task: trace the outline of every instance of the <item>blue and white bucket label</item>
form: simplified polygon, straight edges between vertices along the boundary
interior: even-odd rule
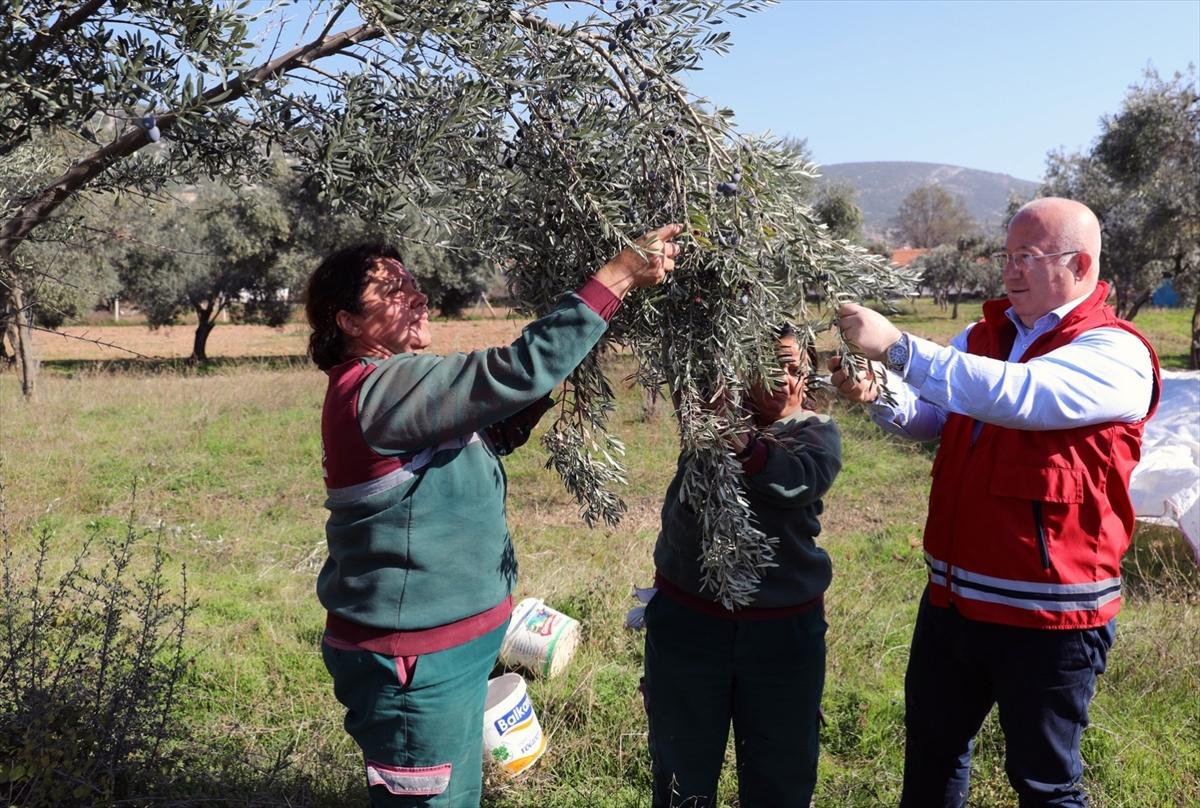
[[[526,692],[521,698],[517,704],[507,713],[494,721],[494,727],[497,734],[503,736],[513,732],[528,728],[534,720],[532,705]]]

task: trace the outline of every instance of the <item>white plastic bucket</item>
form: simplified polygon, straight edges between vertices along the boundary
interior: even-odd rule
[[[546,741],[530,700],[524,680],[518,673],[508,673],[489,681],[484,711],[484,745],[486,753],[492,757],[511,775],[518,775],[534,764],[545,751]]]
[[[501,661],[508,667],[522,667],[539,676],[554,677],[564,669],[575,651],[579,641],[580,633],[578,621],[546,605],[543,600],[536,598],[526,598],[519,603],[514,611],[499,653]]]

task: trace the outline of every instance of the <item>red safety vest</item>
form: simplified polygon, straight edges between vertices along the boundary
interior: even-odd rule
[[[1120,563],[1135,524],[1129,489],[1130,476],[1139,459],[1144,423],[1156,410],[1161,381],[1156,351],[1130,323],[1118,319],[1105,301],[1109,286],[1104,282],[1052,330],[1038,338],[1019,360],[1024,362],[1068,344],[1084,332],[1097,327],[1120,328],[1138,337],[1148,349],[1154,371],[1154,387],[1147,416],[1137,423],[1110,422],[1070,429],[1027,431],[985,424],[972,444],[975,418],[951,413],[941,432],[941,443],[935,459],[924,542],[931,605],[944,607],[952,604],[967,619],[1034,628],[1088,628],[1103,625],[1119,612],[1121,593]],[[968,353],[1007,360],[1016,336],[1016,327],[1004,314],[1010,303],[1004,298],[984,303],[984,319],[967,334]]]

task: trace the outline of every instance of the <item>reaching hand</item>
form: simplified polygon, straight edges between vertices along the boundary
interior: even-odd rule
[[[852,303],[846,303],[838,308],[838,325],[846,342],[860,349],[867,358],[874,360],[883,360],[888,349],[901,338],[902,334],[887,318],[871,309]]]
[[[842,396],[851,401],[862,403],[869,403],[875,401],[879,394],[879,384],[869,362],[862,362],[867,367],[859,367],[857,373],[857,381],[852,381],[846,368],[842,367],[841,358],[835,355],[828,360],[828,366],[831,372],[830,384],[837,389]]]
[[[594,276],[621,299],[631,289],[655,285],[662,282],[668,273],[674,269],[675,260],[682,248],[672,240],[684,231],[684,224],[671,224],[648,232],[638,239],[638,246],[644,254],[632,248],[627,248],[606,264]]]

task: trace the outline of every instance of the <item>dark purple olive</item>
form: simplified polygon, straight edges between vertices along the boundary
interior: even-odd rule
[[[738,192],[738,185],[734,182],[723,182],[717,185],[717,191],[722,195],[726,197],[735,196]]]

